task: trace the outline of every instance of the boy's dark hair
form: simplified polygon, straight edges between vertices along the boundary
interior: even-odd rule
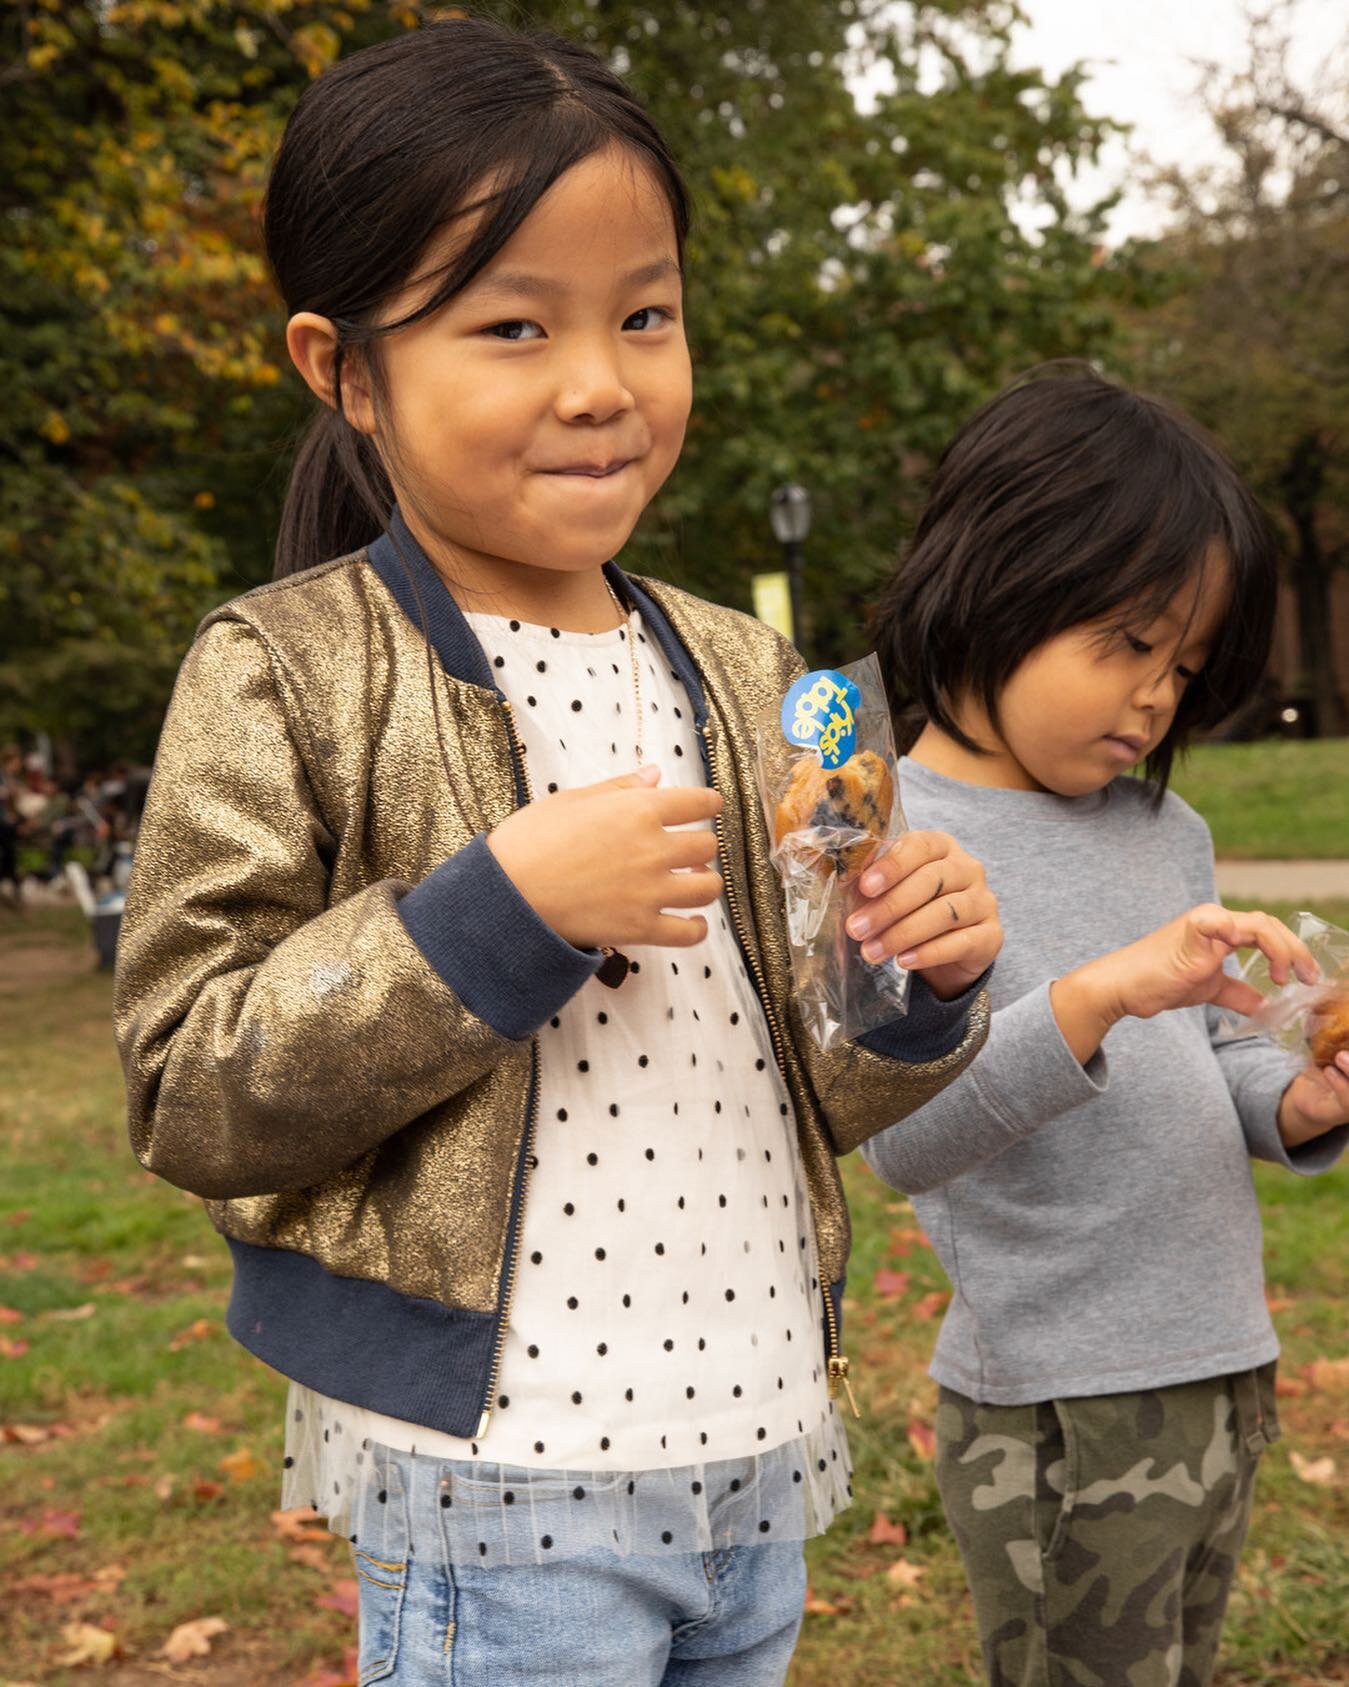
[[[321,405],[294,462],[278,539],[275,574],[286,575],[360,548],[382,532],[395,498],[373,442],[350,425],[341,409],[341,366],[352,349],[363,358],[377,399],[383,395],[376,341],[431,314],[471,282],[519,227],[546,191],[573,165],[611,144],[621,145],[649,168],[668,200],[680,259],[690,218],[687,189],[661,135],[621,80],[591,51],[553,35],[517,33],[485,20],[463,18],[440,21],[358,52],[325,72],[300,96],[272,166],[263,222],[267,257],[288,313],[309,310],[332,319],[340,335],[336,374],[337,408]],[[379,309],[411,279],[429,242],[457,217],[482,208],[486,213],[420,308],[391,324],[377,324]]]
[[[1164,791],[1177,753],[1198,732],[1215,726],[1251,695],[1267,664],[1276,600],[1276,541],[1260,508],[1212,436],[1175,406],[1108,381],[1083,364],[1059,363],[1038,367],[984,406],[959,431],[940,459],[913,541],[873,612],[872,633],[892,694],[967,748],[979,750],[953,719],[961,698],[977,699],[997,727],[999,695],[1014,672],[1038,646],[1071,628],[1118,614],[1122,628],[1146,625],[1203,567],[1215,539],[1226,549],[1231,599],[1201,675],[1188,685],[1170,730],[1146,761],[1146,772]]]

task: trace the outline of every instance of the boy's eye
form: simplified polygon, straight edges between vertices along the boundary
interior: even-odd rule
[[[513,342],[536,338],[542,335],[542,330],[538,324],[524,319],[514,319],[489,326],[485,331],[489,335]]]
[[[623,330],[649,331],[663,326],[673,320],[673,313],[662,307],[643,307],[626,318],[623,324]]]

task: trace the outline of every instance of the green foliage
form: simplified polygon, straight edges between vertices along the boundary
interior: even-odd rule
[[[818,517],[807,549],[809,630],[818,654],[856,653],[862,607],[893,555],[933,455],[964,415],[1012,374],[1045,356],[1103,354],[1115,334],[1109,303],[1122,278],[1098,260],[1099,217],[1068,211],[1063,176],[1094,156],[1105,127],[1084,113],[1074,73],[1055,81],[1010,65],[1011,0],[924,0],[900,10],[873,0],[749,0],[719,8],[666,0],[488,0],[478,11],[565,31],[604,51],[647,101],[684,161],[698,200],[688,295],[699,391],[683,464],[635,538],[629,562],[748,608],[750,573],[779,562],[765,516],[771,487],[792,476],[811,487]],[[268,157],[297,93],[334,58],[437,12],[378,0],[20,0],[0,23],[6,121],[0,128],[1,377],[11,398],[0,418],[0,547],[7,587],[0,633],[0,731],[44,727],[85,745],[95,720],[147,747],[193,619],[214,602],[266,577],[290,440],[309,400],[286,367],[279,310],[264,273],[255,223]],[[887,64],[892,90],[859,112],[846,77]]]

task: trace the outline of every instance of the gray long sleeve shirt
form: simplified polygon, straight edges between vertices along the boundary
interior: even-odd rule
[[[1328,1169],[1349,1140],[1348,1126],[1289,1154],[1278,1136],[1276,1109],[1293,1072],[1283,1052],[1260,1038],[1215,1045],[1212,1010],[1198,1007],[1120,1022],[1085,1068],[1067,1047],[1050,1008],[1050,983],[1086,961],[1135,941],[1200,902],[1216,900],[1211,839],[1203,819],[1172,793],[1154,813],[1149,784],[1123,777],[1093,796],[1072,798],[967,785],[904,758],[899,776],[909,826],[947,831],[983,863],[999,900],[1007,940],[990,982],[993,1026],[985,1049],[965,1074],[920,1110],[863,1145],[864,1158],[887,1183],[908,1193],[955,1290],[930,1368],[936,1380],[984,1403],[1011,1404],[1156,1387],[1252,1368],[1275,1357],[1279,1346],[1265,1305],[1259,1214],[1249,1162],[1253,1156],[1304,1174]]]

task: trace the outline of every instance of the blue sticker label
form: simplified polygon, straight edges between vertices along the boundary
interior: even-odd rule
[[[858,686],[837,671],[820,670],[808,674],[796,682],[786,694],[781,711],[781,725],[787,740],[795,746],[819,749],[824,767],[834,770],[849,758],[855,750],[857,712],[862,701]]]

